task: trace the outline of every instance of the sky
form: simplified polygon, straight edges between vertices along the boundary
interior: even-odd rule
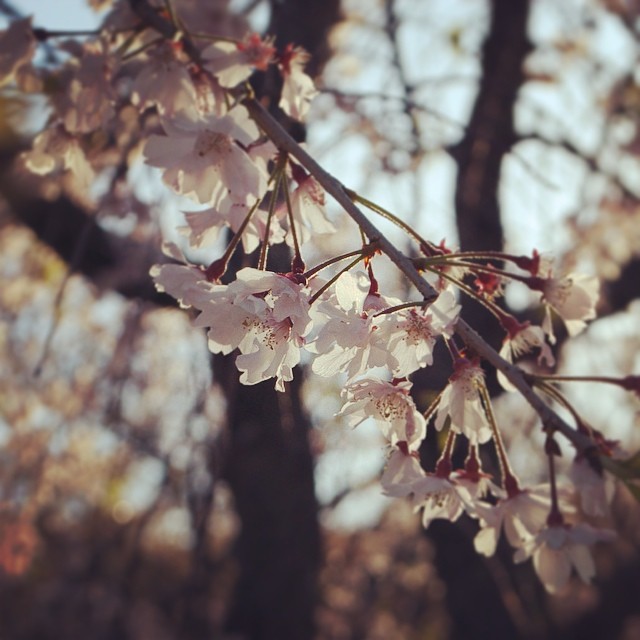
[[[34,17],[33,22],[35,26],[43,27],[51,30],[84,29],[96,27],[99,22],[98,14],[90,8],[87,3],[81,0],[14,0],[10,3],[16,10],[25,15]]]

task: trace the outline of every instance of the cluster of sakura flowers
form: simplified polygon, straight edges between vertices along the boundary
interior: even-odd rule
[[[89,188],[99,168],[92,160],[94,133],[103,130],[125,136],[124,108],[156,117],[154,128],[141,134],[142,153],[148,165],[159,168],[166,186],[203,208],[186,213],[182,231],[190,248],[212,246],[228,234],[232,238],[222,256],[207,266],[191,264],[176,245],[166,245],[174,262],[153,267],[156,286],[196,312],[195,326],[206,328],[210,351],[223,354],[237,352],[236,363],[243,385],[274,379],[277,391],[284,391],[303,355],[316,375],[344,378],[342,416],[351,427],[373,419],[388,444],[388,458],[381,482],[387,495],[408,497],[426,527],[436,518],[455,521],[465,512],[480,524],[475,544],[478,553],[493,555],[502,530],[519,561],[532,557],[537,574],[551,593],[565,586],[574,568],[586,582],[595,574],[589,547],[599,540],[610,540],[614,533],[581,522],[581,516],[606,516],[611,488],[595,456],[579,455],[572,468],[577,495],[556,483],[554,458],[559,452],[553,433],[546,433],[551,482],[540,486],[523,487],[512,471],[491,407],[480,359],[465,353],[455,337],[460,291],[482,301],[506,332],[501,354],[508,362],[537,349],[540,365],[554,366],[552,314],[561,317],[570,336],[579,333],[595,315],[598,281],[579,274],[556,274],[551,262],[535,253],[530,257],[493,253],[460,253],[418,237],[419,257],[412,262],[434,286],[434,297],[410,302],[381,294],[374,272],[378,249],[375,240],[308,270],[301,250],[317,236],[336,231],[325,209],[325,191],[315,176],[273,144],[259,128],[243,102],[252,98],[247,82],[254,72],[275,71],[283,81],[279,106],[291,119],[304,120],[317,89],[304,70],[307,53],[291,45],[278,52],[272,41],[251,33],[242,39],[214,38],[196,44],[178,29],[173,39],[158,38],[121,2],[107,18],[99,36],[82,44],[66,43],[63,48],[72,57],[55,80],[66,89],[50,95],[51,118],[23,158],[26,168],[41,175],[72,174],[79,185]],[[13,83],[25,91],[41,91],[45,83],[32,61],[38,41],[47,36],[22,19],[0,34],[0,83]],[[447,345],[453,371],[445,388],[423,414],[411,396],[411,374],[433,364],[436,341]],[[541,327],[519,322],[496,303],[508,281],[518,281],[539,294],[546,313]],[[419,454],[430,423],[447,437],[434,471],[424,471]],[[286,241],[294,255],[289,272],[278,273],[266,269],[268,248]],[[500,463],[501,487],[481,467],[479,446],[493,445]],[[256,264],[228,274],[229,260],[241,243],[246,255],[260,249]],[[462,442],[469,452],[463,468],[453,468],[452,453]],[[596,454],[613,446],[600,437]],[[550,382],[542,389],[558,402]],[[500,372],[502,386],[512,390],[509,380]]]

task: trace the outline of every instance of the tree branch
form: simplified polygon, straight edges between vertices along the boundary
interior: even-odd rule
[[[254,120],[277,147],[293,157],[312,174],[321,185],[338,203],[372,242],[378,242],[381,249],[425,298],[437,296],[438,292],[423,278],[410,259],[399,250],[378,229],[352,201],[341,182],[326,171],[295,141],[258,101],[250,96],[241,101]],[[540,417],[545,429],[559,432],[571,442],[579,453],[592,449],[594,445],[590,438],[574,429],[541,399],[527,381],[524,372],[518,367],[506,361],[474,330],[460,317],[456,326],[456,332],[466,345],[471,350],[502,373],[525,398]],[[177,30],[152,10],[154,16],[152,26],[163,34],[173,37]],[[148,12],[140,10],[145,6],[149,8],[147,0],[130,0],[132,7],[141,18]],[[517,1],[528,6],[524,0]]]
[[[422,277],[410,258],[397,249],[394,243],[387,239],[356,205],[352,201],[339,181],[325,170],[297,143],[291,138],[259,103],[249,97],[242,102],[255,121],[278,148],[288,153],[310,172],[321,185],[338,203],[365,233],[371,242],[377,242],[381,249],[425,298],[437,296],[438,292]],[[567,423],[540,398],[526,380],[523,371],[518,367],[506,361],[474,330],[463,320],[459,318],[455,331],[468,347],[479,356],[505,375],[539,415],[545,427],[562,433],[581,452],[594,446],[590,438],[578,432]]]

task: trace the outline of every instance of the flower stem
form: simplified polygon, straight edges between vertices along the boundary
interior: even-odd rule
[[[452,469],[452,464],[451,457],[457,434],[450,430],[447,437],[443,451],[436,464],[435,471],[435,476],[442,478],[447,478],[450,476]]]
[[[32,32],[35,38],[40,41],[44,41],[50,38],[69,37],[85,37],[96,36],[101,33],[101,29],[91,30],[80,30],[76,31],[72,30],[51,30],[44,28],[37,27],[32,29]],[[133,30],[131,29],[119,30],[120,33]]]
[[[495,305],[485,298],[481,296],[470,287],[457,278],[450,275],[445,272],[434,269],[426,268],[426,270],[450,282],[459,289],[470,297],[474,299],[481,304],[499,320],[502,318],[502,311]]]
[[[551,505],[549,514],[547,518],[547,524],[550,526],[558,526],[563,524],[564,519],[560,510],[558,497],[555,458],[557,446],[551,434],[548,434],[545,446],[545,450],[547,454],[548,462],[550,487]]]
[[[502,477],[503,487],[507,493],[508,497],[513,497],[521,492],[518,480],[511,468],[501,434],[499,430],[486,384],[482,383],[478,388],[482,401],[484,411],[493,433],[493,439],[498,458],[501,475]]]
[[[265,228],[258,264],[258,270],[266,270],[266,265],[269,247],[269,243],[270,227],[277,201],[278,194],[281,184],[282,176],[281,171],[276,178],[274,187],[271,196]]]
[[[367,199],[350,189],[345,188],[346,194],[350,197],[353,202],[358,202],[379,215],[390,221],[414,239],[420,244],[428,245],[429,243],[424,239],[409,225],[389,211],[377,204]]]
[[[310,305],[314,303],[327,289],[337,281],[342,274],[348,271],[357,265],[365,256],[361,251],[359,256],[354,260],[341,270],[318,290],[309,300]]]
[[[427,424],[431,418],[434,414],[438,408],[444,389],[442,389],[431,403],[427,409],[423,412],[423,416]]]
[[[362,258],[372,255],[375,251],[375,247],[373,243],[366,245],[361,249],[348,252],[327,260],[308,270],[304,275],[307,279],[311,277],[323,269],[343,260],[355,256],[359,256]]]
[[[290,196],[288,183],[287,185],[284,179],[283,187],[287,209],[287,213],[289,220],[290,227],[294,248],[294,260],[302,262],[302,259],[297,235],[296,228]]]
[[[229,261],[233,253],[241,239],[244,232],[259,204],[262,201],[258,198],[247,213],[240,226],[229,243],[222,257],[214,261],[210,265],[205,271],[206,276],[209,281],[217,281],[225,272]]]
[[[124,42],[119,49],[123,52],[122,59],[121,57],[122,63],[129,60],[151,48],[163,42],[164,42],[164,38],[155,38],[136,49],[127,53],[123,53],[128,50],[129,45],[133,42],[133,36]]]
[[[418,307],[422,308],[430,306],[434,302],[436,298],[431,298],[427,300],[415,301],[404,303],[387,308],[381,311],[374,314],[373,317],[376,317],[384,315],[393,313],[400,310],[408,308],[414,308]]]
[[[545,393],[565,408],[573,417],[577,424],[584,424],[578,413],[564,395],[557,389],[547,382],[542,381],[537,383],[537,386]]]

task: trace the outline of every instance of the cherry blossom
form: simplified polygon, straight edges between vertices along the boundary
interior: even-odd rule
[[[499,354],[509,362],[513,362],[519,356],[529,352],[536,348],[540,349],[538,360],[539,364],[545,363],[549,368],[555,365],[555,359],[550,347],[546,341],[545,332],[541,327],[533,326],[528,322],[520,323],[506,314],[501,319],[502,325],[508,330]],[[508,391],[515,391],[515,387],[511,384],[501,371],[498,371],[498,379],[502,387]]]
[[[202,271],[196,267],[172,264],[154,265],[150,271],[150,275],[154,278],[156,289],[161,292],[165,292],[178,300],[182,308],[188,308],[193,307],[197,309],[202,308],[216,291],[220,292],[220,288],[204,280]]]
[[[442,429],[447,418],[450,417],[450,427],[454,432],[464,434],[472,444],[481,444],[491,440],[492,433],[483,407],[478,389],[479,385],[484,384],[484,371],[475,363],[465,358],[457,358],[454,367],[454,372],[440,399],[435,425],[438,430]]]
[[[335,226],[328,220],[325,208],[325,192],[314,177],[308,174],[297,165],[293,164],[292,171],[294,178],[298,184],[291,194],[290,199],[294,220],[302,225],[296,228],[300,242],[306,242],[319,234],[335,233]],[[279,218],[286,218],[287,214],[286,206],[282,205],[278,211]],[[283,221],[283,225],[288,224]]]
[[[312,80],[303,70],[309,58],[308,53],[301,48],[288,45],[279,58],[280,62],[279,66],[284,80],[279,105],[288,116],[303,122],[308,112],[312,100],[318,93]]]
[[[499,354],[510,362],[521,355],[529,352],[535,348],[540,348],[540,353],[538,359],[539,363],[543,362],[550,367],[555,364],[555,359],[551,350],[545,339],[545,334],[541,327],[531,325],[528,322],[514,327],[514,331],[509,333],[505,339]]]
[[[368,293],[371,285],[366,275],[362,273],[357,276],[345,273],[337,281],[334,294],[318,306],[318,313],[324,315],[325,321],[315,341],[309,345],[309,351],[317,355],[312,364],[313,371],[319,375],[331,376],[343,371],[351,379],[374,367],[386,367],[392,370],[396,365],[395,356],[389,352],[377,333],[378,320],[375,315],[382,310],[397,304],[397,300],[384,297],[377,293]]]
[[[534,288],[542,292],[542,299],[546,306],[546,314],[543,328],[553,342],[555,340],[551,322],[550,309],[554,310],[563,320],[570,336],[575,336],[585,329],[587,321],[596,318],[595,308],[599,298],[599,282],[597,278],[579,273],[571,273],[558,278],[553,276],[550,267],[540,267],[548,270],[548,275],[543,278],[537,277],[531,279],[531,283]]]
[[[237,43],[225,41],[216,42],[205,49],[202,53],[203,59],[207,61],[205,67],[215,75],[221,86],[228,88],[234,87],[247,79],[255,69],[263,71],[267,69],[275,53],[271,40],[262,40],[258,34],[252,33],[246,36],[243,41]]]
[[[209,246],[217,242],[220,236],[220,231],[225,228],[229,228],[234,232],[239,230],[247,215],[250,207],[247,203],[236,202],[228,198],[221,198],[219,206],[215,206],[205,210],[184,212],[186,222],[186,226],[180,227],[180,231],[188,237],[190,245],[195,248]],[[267,212],[262,210],[255,210],[242,235],[243,250],[247,253],[251,253],[258,247],[265,237],[267,216]],[[269,244],[277,244],[284,241],[286,231],[276,219],[272,219],[269,228]]]
[[[491,475],[483,472],[478,468],[476,471],[472,472],[465,468],[461,470],[456,470],[454,473],[455,480],[457,485],[465,489],[471,498],[470,502],[466,506],[467,511],[471,516],[475,516],[474,505],[479,504],[481,500],[491,493],[495,494],[497,488],[491,480]]]
[[[162,122],[167,136],[150,135],[144,150],[147,163],[164,169],[163,180],[177,192],[194,198],[202,204],[207,204],[224,194],[239,202],[249,195],[257,197],[266,189],[266,180],[260,168],[238,144],[249,146],[258,136],[258,130],[243,107],[237,106],[224,117],[207,116],[195,121],[183,116]]]
[[[242,373],[240,380],[244,384],[253,384],[275,377],[277,390],[284,391],[284,382],[292,380],[292,370],[300,360],[300,350],[311,327],[307,294],[303,286],[285,275],[248,268],[239,271],[234,281],[228,285],[213,284],[205,280],[203,271],[191,266],[169,264],[154,267],[151,272],[157,288],[177,298],[183,307],[192,307],[201,312],[194,322],[195,326],[208,328],[208,347],[214,353],[228,354],[238,348],[240,352],[235,364]]]
[[[69,135],[61,125],[45,130],[36,136],[32,149],[22,155],[26,168],[38,175],[47,175],[59,171],[69,171],[80,188],[85,192],[95,179],[95,174],[82,149],[77,139]]]
[[[116,58],[110,54],[108,42],[102,40],[84,43],[81,47],[69,45],[70,51],[73,55],[67,67],[58,79],[59,89],[53,96],[56,109],[67,131],[71,133],[88,133],[106,127],[115,115],[116,90],[113,82],[119,66]]]
[[[376,421],[386,439],[393,445],[400,441],[406,442],[410,445],[423,440],[426,434],[426,422],[421,413],[417,411],[415,404],[410,394],[412,383],[406,380],[402,381],[387,382],[373,377],[361,379],[346,386],[341,395],[347,399],[338,415],[346,416],[349,425],[355,427],[367,418],[371,418]]]
[[[19,86],[27,90],[34,89],[33,82],[27,82],[27,78],[31,78],[34,74],[30,64],[36,49],[36,43],[31,24],[31,18],[12,21],[5,31],[0,32],[0,87],[16,79]]]
[[[451,290],[445,290],[427,309],[407,309],[379,317],[378,337],[386,343],[389,352],[393,354],[397,362],[392,370],[394,377],[404,377],[417,370],[433,364],[433,348],[438,337],[443,336],[450,337],[453,333],[454,328],[460,308]]]
[[[414,440],[413,445],[409,445],[405,442],[398,442],[391,453],[385,466],[380,482],[385,495],[392,497],[406,497],[413,494],[415,490],[419,489],[422,481],[426,475],[420,464],[417,452],[418,440]]]
[[[585,514],[595,517],[604,517],[610,514],[610,505],[615,489],[613,478],[602,470],[598,473],[585,457],[576,457],[569,470],[569,477],[573,483],[579,498],[581,507]]]
[[[605,529],[596,529],[587,524],[582,523],[574,525],[555,525],[544,528],[521,548],[517,550],[514,559],[518,563],[532,556],[535,570],[546,589],[551,593],[556,593],[567,585],[573,568],[585,583],[589,583],[595,574],[595,566],[589,547],[600,541],[612,541],[615,537],[615,532]]]
[[[208,348],[214,353],[229,353],[237,347],[241,353],[236,360],[236,365],[242,373],[240,379],[243,384],[255,384],[275,376],[277,390],[284,391],[284,383],[293,379],[292,369],[300,360],[300,350],[311,327],[308,298],[303,286],[287,276],[245,267],[237,273],[236,280],[229,285],[219,285],[213,289],[211,297],[200,308],[202,312],[195,321],[196,326],[208,327]]]
[[[474,513],[479,519],[481,528],[474,540],[474,545],[477,552],[487,556],[492,556],[495,552],[500,533],[503,529],[509,544],[513,547],[518,548],[535,536],[545,524],[551,504],[548,485],[541,485],[528,489],[519,490],[512,495],[499,494],[499,498],[495,505],[487,503],[476,503]]]
[[[442,477],[437,474],[427,473],[421,481],[413,485],[413,494],[412,503],[415,511],[423,510],[422,517],[423,525],[426,529],[434,519],[444,519],[454,523],[464,512],[468,505],[473,504],[473,499],[466,487],[456,481],[456,476],[455,472],[448,477]]]
[[[177,46],[167,43],[158,47],[145,63],[133,84],[132,91],[132,102],[142,110],[148,107],[155,106],[160,114],[166,117],[171,117],[181,112],[193,119],[198,118],[198,95],[190,74],[183,61],[178,56]]]

